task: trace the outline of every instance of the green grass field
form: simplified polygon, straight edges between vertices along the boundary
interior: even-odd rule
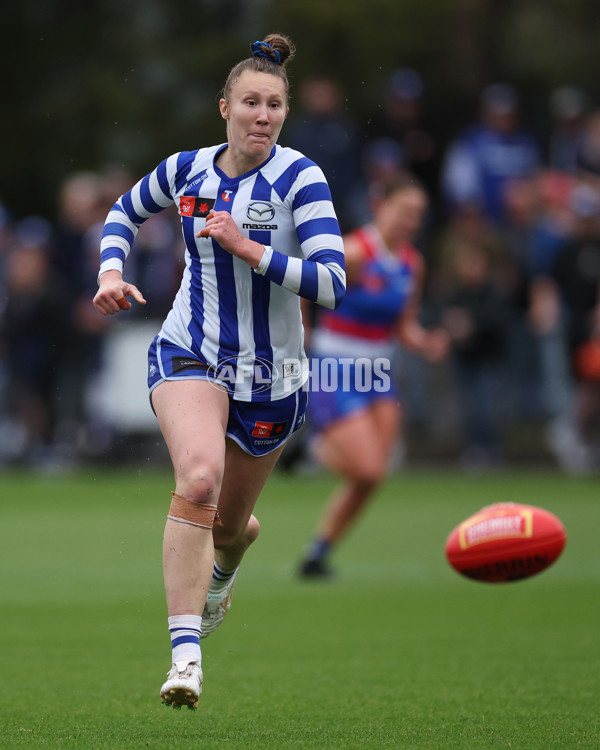
[[[245,559],[228,621],[203,645],[204,691],[198,712],[163,708],[157,693],[171,661],[159,561],[163,524],[172,484],[170,474],[132,471],[47,478],[12,473],[0,476],[2,507],[0,657],[0,747],[99,748],[522,748],[600,748],[600,494],[597,480],[567,478],[551,473],[508,473],[472,478],[453,473],[413,472],[391,480],[334,558],[339,577],[332,583],[306,583],[295,579],[295,565],[333,480],[326,477],[273,476],[258,505],[263,534]],[[511,500],[541,505],[561,516],[570,537],[560,561],[541,575],[524,582],[493,586],[466,581],[448,567],[443,552],[446,535],[460,521],[486,503]]]

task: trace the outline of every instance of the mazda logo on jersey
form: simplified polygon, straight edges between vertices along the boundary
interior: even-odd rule
[[[254,222],[264,223],[269,222],[274,218],[275,210],[271,203],[256,201],[249,204],[247,208],[247,217]]]

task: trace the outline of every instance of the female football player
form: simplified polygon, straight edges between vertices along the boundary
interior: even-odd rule
[[[323,311],[311,337],[312,353],[322,361],[318,376],[328,380],[325,388],[322,382],[311,389],[311,422],[317,435],[314,445],[315,456],[342,479],[341,485],[330,499],[318,524],[315,536],[299,566],[302,577],[328,577],[331,573],[328,554],[349,530],[386,476],[400,426],[401,406],[390,365],[396,341],[434,362],[444,358],[448,347],[448,337],[441,329],[425,330],[418,320],[419,301],[424,268],[422,257],[411,243],[421,226],[427,206],[426,192],[408,176],[400,174],[383,185],[375,186],[372,222],[344,237],[348,289],[344,302],[337,311]],[[337,387],[331,382],[331,375],[323,364],[337,361]]]
[[[229,609],[233,585],[244,553],[259,534],[259,524],[253,513],[254,505],[286,442],[304,422],[306,373],[300,296],[331,309],[337,307],[345,292],[343,245],[327,182],[319,167],[299,153],[276,143],[288,111],[288,81],[285,67],[294,50],[289,38],[275,33],[251,45],[252,54],[230,70],[218,107],[226,124],[227,142],[170,156],[118,200],[108,215],[102,240],[99,288],[93,303],[106,316],[131,307],[128,297],[144,305],[142,292],[123,278],[123,267],[140,223],[174,202],[180,214],[185,248],[185,271],[173,306],[149,350],[149,395],[173,463],[175,484],[164,534],[163,567],[172,646],[172,667],[160,692],[167,706],[197,708],[202,682],[200,639],[214,631]]]

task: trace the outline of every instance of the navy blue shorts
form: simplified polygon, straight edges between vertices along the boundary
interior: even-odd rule
[[[226,431],[226,435],[233,440],[247,453],[254,456],[263,456],[279,448],[304,424],[308,397],[305,389],[300,389],[281,399],[267,402],[250,402],[235,400],[229,394],[229,416]],[[160,340],[160,363],[158,357],[157,337],[151,344],[148,354],[148,385],[151,392],[157,385],[166,380],[178,380],[197,379],[213,381],[216,387],[222,388],[208,367],[189,352],[164,339]]]

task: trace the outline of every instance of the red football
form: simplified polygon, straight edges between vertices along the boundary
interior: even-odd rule
[[[451,533],[446,542],[446,556],[451,566],[461,574],[477,581],[493,583],[508,582],[527,578],[543,571],[559,557],[566,543],[566,532],[560,520],[550,512],[538,507],[514,503],[497,503],[485,507],[459,524]]]

